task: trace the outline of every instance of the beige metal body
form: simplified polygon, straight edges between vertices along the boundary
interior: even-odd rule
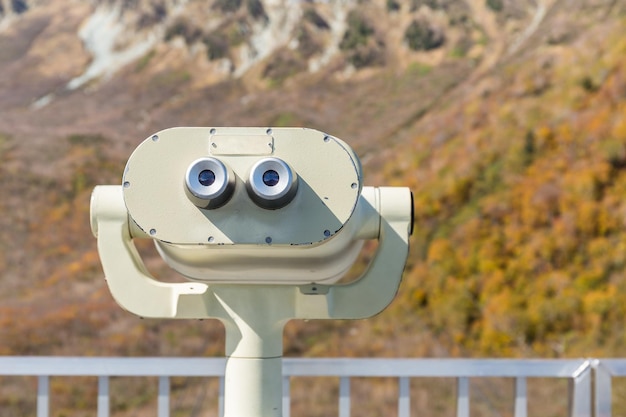
[[[145,234],[155,239],[159,252],[172,267],[189,278],[200,281],[284,283],[335,282],[349,269],[360,249],[360,238],[375,238],[376,225],[365,226],[367,216],[374,218],[376,214],[361,197],[362,179],[360,163],[351,149],[341,140],[310,129],[278,128],[172,128],[160,132],[145,140],[132,154],[127,164],[123,180],[124,199],[131,219]],[[258,205],[249,197],[244,184],[254,163],[269,157],[278,158],[288,162],[298,176],[298,190],[292,202],[277,210],[269,210]],[[224,206],[214,209],[201,209],[188,200],[183,183],[184,174],[192,162],[203,156],[217,158],[233,172],[235,185],[232,197]]]
[[[261,229],[272,215],[281,218],[281,222],[271,221],[272,243],[260,240],[266,233],[218,233],[213,227],[230,223],[213,222],[197,234],[197,228],[188,228],[176,210],[190,201],[183,193],[176,191],[176,202],[167,203],[163,200],[137,201],[129,191],[148,179],[134,175],[136,165],[129,163],[124,179],[125,186],[97,186],[91,198],[92,229],[98,240],[98,248],[108,285],[115,300],[126,310],[143,317],[168,318],[216,318],[224,323],[226,330],[226,354],[229,358],[226,372],[225,417],[280,417],[282,334],[285,323],[292,319],[354,319],[370,317],[380,312],[393,300],[398,288],[408,253],[408,241],[412,223],[412,204],[410,191],[403,187],[362,187],[359,162],[347,145],[337,140],[329,158],[345,173],[322,180],[314,180],[291,153],[281,154],[310,187],[299,188],[294,203],[301,197],[307,202],[313,195],[300,195],[302,189],[330,203],[310,207],[300,206],[308,216],[304,217],[294,213],[281,217],[281,209],[261,211],[245,202],[243,191],[236,190],[230,202],[218,209],[249,210],[248,216],[261,216]],[[158,238],[176,236],[171,241],[158,243],[159,249],[171,266],[196,280],[188,283],[166,283],[155,280],[146,269],[133,244],[133,238]],[[362,239],[379,239],[379,245],[370,265],[361,277],[348,284],[333,284],[354,261]],[[184,208],[189,221],[210,222],[214,212],[204,213],[194,206]],[[141,212],[149,203],[166,211],[162,217]],[[252,218],[237,218],[244,229],[257,227]],[[235,172],[243,172],[245,163],[229,161]],[[277,151],[284,146],[273,129],[275,135],[272,148]],[[310,137],[327,145],[326,136],[318,132]],[[169,186],[183,188],[181,175]],[[152,187],[153,194],[165,193],[169,188]],[[178,157],[173,146],[167,150],[172,161]],[[318,217],[314,214],[322,205],[327,212]],[[328,236],[317,234],[320,228],[331,231]],[[175,226],[185,227],[186,232],[176,231]],[[339,190],[335,195],[332,190],[334,183]],[[295,228],[293,222],[308,225]],[[184,166],[194,159],[189,155]],[[290,230],[278,231],[281,225]],[[207,231],[214,239],[208,242]]]
[[[139,227],[155,239],[181,245],[198,245],[247,244],[266,245],[269,236],[273,245],[310,245],[325,241],[335,235],[353,214],[361,189],[361,168],[358,160],[350,148],[341,140],[310,129],[277,128],[269,130],[262,128],[198,128],[184,127],[163,130],[142,142],[129,158],[124,175],[124,199],[131,217]],[[266,157],[275,157],[286,161],[298,175],[300,182],[297,196],[290,204],[278,210],[267,210],[256,205],[248,196],[244,187],[249,171],[256,162]],[[190,203],[185,193],[183,179],[188,166],[195,160],[204,156],[217,158],[233,170],[237,184],[232,199],[225,206],[211,210],[202,210]]]

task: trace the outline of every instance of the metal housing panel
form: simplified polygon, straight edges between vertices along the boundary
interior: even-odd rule
[[[163,242],[185,245],[209,244],[304,245],[317,243],[333,237],[353,215],[362,186],[362,176],[358,160],[342,141],[314,130],[290,128],[268,130],[260,128],[172,128],[157,133],[140,144],[128,161],[123,179],[125,204],[132,219],[144,232]],[[277,210],[269,210],[260,207],[249,198],[244,185],[250,168],[266,154],[288,161],[299,177],[298,191],[290,204]],[[234,171],[237,183],[231,200],[222,207],[215,209],[199,209],[186,197],[184,182],[185,173],[189,165],[199,157],[216,156]]]

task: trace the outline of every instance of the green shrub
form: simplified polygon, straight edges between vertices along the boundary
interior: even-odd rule
[[[410,3],[410,11],[414,11],[418,9],[423,5],[433,10],[445,9],[447,5],[442,1],[436,0],[411,0]]]
[[[330,26],[323,17],[318,14],[313,8],[309,8],[304,10],[303,16],[303,20],[312,24],[317,28],[323,30],[329,30]]]
[[[13,10],[16,14],[20,14],[24,13],[28,11],[29,7],[26,1],[22,0],[12,0],[11,3]]]
[[[348,60],[356,69],[377,65],[382,65],[385,61],[384,52],[381,45],[372,41],[365,45],[360,45],[353,50],[348,55]]]
[[[372,36],[375,32],[373,28],[364,16],[353,10],[348,16],[347,21],[348,27],[339,46],[341,50],[347,52],[347,58],[349,62],[357,68],[380,64],[384,63],[384,44]]]
[[[412,62],[407,68],[407,72],[413,75],[422,76],[428,75],[433,69],[433,67],[427,64],[425,64],[417,62]]]
[[[387,0],[386,3],[386,7],[388,12],[398,11],[400,8],[400,4],[395,0]]]
[[[315,36],[311,34],[309,30],[307,30],[306,26],[302,26],[297,29],[296,38],[298,41],[298,52],[303,58],[307,59],[314,55],[322,50],[322,46],[317,40]]]
[[[441,47],[445,42],[445,37],[442,30],[437,29],[427,22],[414,20],[405,31],[404,37],[411,49],[417,51],[423,50],[427,51]]]
[[[76,134],[72,134],[67,137],[67,141],[72,145],[92,145],[101,143],[106,140],[104,136],[100,134],[96,133],[78,133]]]
[[[143,70],[148,67],[149,64],[153,58],[156,54],[156,51],[153,49],[146,54],[138,60],[135,69],[138,72]]]
[[[227,39],[225,37],[214,34],[211,34],[204,36],[203,41],[207,48],[207,56],[209,60],[214,60],[219,59],[224,57],[228,54],[229,46]]]
[[[187,44],[192,44],[199,40],[202,36],[202,30],[196,26],[192,23],[185,19],[181,18],[173,22],[173,24],[167,28],[165,35],[165,40],[168,41],[178,36],[182,36]]]
[[[267,21],[268,17],[262,4],[260,0],[246,0],[246,7],[248,12],[254,19]]]
[[[580,85],[586,92],[591,93],[598,91],[600,87],[599,83],[598,83],[590,76],[586,76],[581,79],[579,83]]]
[[[147,11],[142,11],[137,21],[137,27],[140,29],[152,26],[156,24],[164,21],[167,16],[168,11],[164,3],[153,3]]]
[[[225,27],[219,31],[226,37],[227,41],[230,46],[236,46],[241,44],[247,40],[249,36],[251,30],[248,22],[244,19],[237,19],[229,24]]]
[[[486,4],[488,8],[495,12],[499,12],[503,10],[504,5],[503,0],[486,0]]]
[[[274,54],[271,60],[265,68],[263,72],[263,77],[270,79],[273,83],[278,84],[282,83],[286,79],[305,69],[305,63],[295,55],[293,51],[284,49]]]
[[[212,8],[218,10],[224,13],[229,13],[236,12],[240,8],[242,4],[242,0],[216,0]]]
[[[348,16],[347,21],[348,27],[339,46],[341,50],[353,50],[359,46],[367,44],[368,39],[374,32],[373,27],[368,23],[364,17],[355,11],[351,11]]]

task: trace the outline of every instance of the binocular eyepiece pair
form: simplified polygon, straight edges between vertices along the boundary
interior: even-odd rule
[[[268,157],[260,160],[252,166],[246,180],[246,189],[249,196],[259,207],[266,209],[278,209],[284,207],[292,201],[298,189],[298,176],[290,166],[284,160],[274,157]],[[205,157],[196,160],[189,165],[185,177],[185,183],[188,198],[198,207],[204,209],[215,209],[223,206],[230,200],[237,185],[237,180],[232,169],[219,159],[212,157]]]

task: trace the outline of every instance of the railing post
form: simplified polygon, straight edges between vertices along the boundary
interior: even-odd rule
[[[290,380],[289,376],[283,376],[282,395],[282,401],[283,417],[290,417],[290,404],[291,406],[290,397]]]
[[[159,376],[158,395],[158,417],[169,417],[170,411],[170,404],[169,400],[170,392],[170,383],[169,376]]]
[[[222,375],[219,379],[219,390],[218,411],[218,415],[219,417],[223,417],[224,415],[224,399],[225,383],[225,379]]]
[[[595,372],[595,417],[611,417],[612,413],[612,376],[608,369],[603,365],[602,360],[595,359],[593,365]]]
[[[49,376],[45,375],[38,376],[37,402],[37,417],[48,417],[49,413]]]
[[[410,417],[410,381],[409,377],[401,377],[398,379],[399,385],[398,413],[398,417]]]
[[[339,417],[350,417],[350,410],[351,406],[350,401],[350,377],[341,377],[340,380],[339,403]]]
[[[577,372],[569,382],[570,390],[569,396],[570,400],[569,413],[569,417],[590,417],[592,412],[591,397],[591,374],[589,362],[587,361],[584,367]]]
[[[110,410],[109,389],[109,376],[98,376],[98,388],[97,411],[97,417],[109,417]]]
[[[457,417],[470,417],[469,400],[469,378],[465,377],[459,377],[457,380]]]
[[[515,382],[515,392],[514,415],[516,417],[527,417],[527,379],[524,377],[516,377]]]

